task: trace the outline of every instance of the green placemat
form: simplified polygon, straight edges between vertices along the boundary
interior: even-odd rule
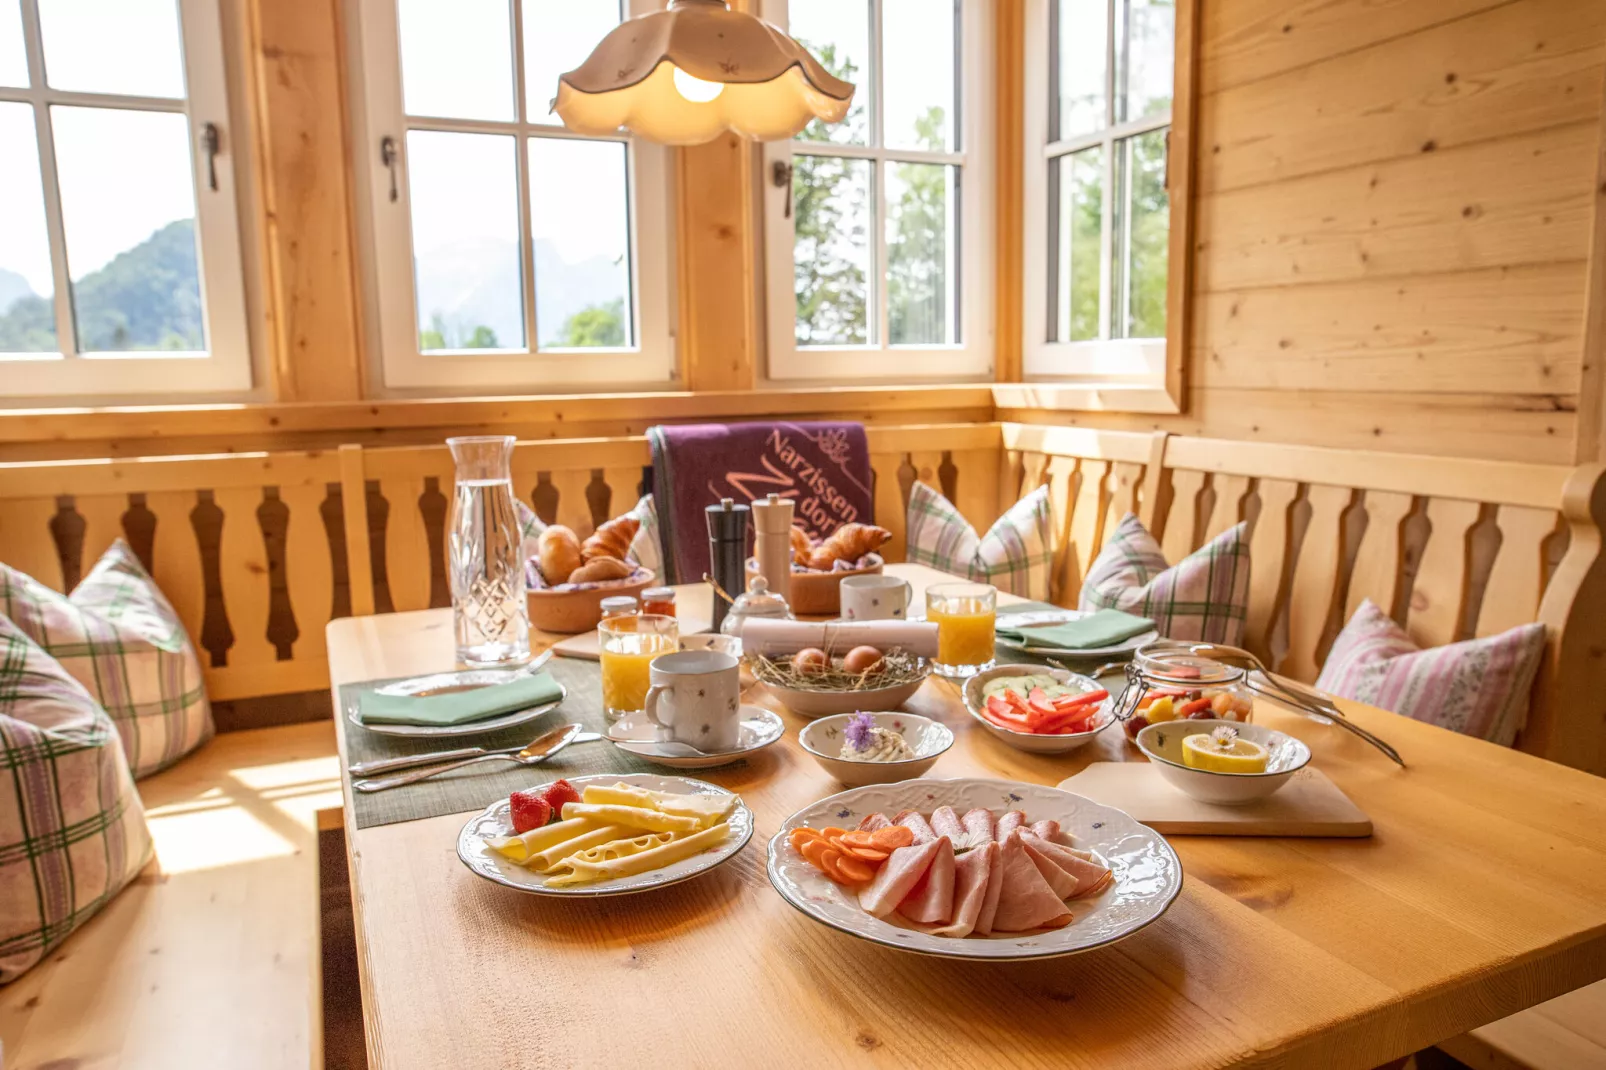
[[[629,754],[605,740],[572,744],[553,758],[537,766],[523,767],[506,762],[482,763],[426,781],[371,794],[352,792],[357,829],[477,810],[512,792],[561,777],[609,773],[674,772]],[[355,762],[477,746],[492,749],[521,746],[559,723],[578,722],[588,731],[605,732],[606,724],[602,710],[599,662],[555,657],[545,667],[568,690],[561,706],[525,724],[489,733],[430,739],[397,737],[372,732],[350,722],[349,711],[357,704],[357,693],[392,681],[378,680],[342,686],[340,710],[348,760]]]

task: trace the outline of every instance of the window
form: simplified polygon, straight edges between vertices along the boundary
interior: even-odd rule
[[[858,86],[852,108],[841,124],[812,123],[795,140],[765,145],[767,293],[770,377],[777,380],[988,376],[992,367],[990,101],[992,13],[985,0],[765,0],[764,17],[789,29],[830,71]]]
[[[1025,221],[1025,369],[1028,376],[1132,387],[1164,385],[1172,220],[1170,158],[1176,46],[1176,0],[1031,0],[1027,18]]]
[[[217,0],[0,0],[0,394],[8,397],[240,391],[252,385],[227,118]]]
[[[627,137],[587,138],[572,134],[548,111],[560,74],[579,65],[603,36],[623,18],[663,6],[651,0],[387,0],[360,9],[365,122],[359,158],[366,167],[372,256],[366,266],[383,383],[394,388],[572,387],[605,383],[661,384],[674,376],[669,277],[671,220],[665,149]]]

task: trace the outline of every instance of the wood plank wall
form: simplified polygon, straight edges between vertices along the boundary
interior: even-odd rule
[[[1000,419],[1121,428],[1160,428],[1186,434],[1563,463],[1599,455],[1602,362],[1584,360],[1591,235],[1599,244],[1606,3],[1588,0],[1202,0],[1193,329],[1183,416],[1147,417],[1005,410]]]

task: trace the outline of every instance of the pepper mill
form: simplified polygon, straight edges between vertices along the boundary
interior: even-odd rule
[[[755,539],[755,553],[758,574],[765,578],[769,592],[778,596],[789,605],[791,598],[791,528],[795,502],[772,492],[765,499],[752,501],[751,508]]]
[[[745,590],[745,567],[749,506],[736,504],[731,498],[724,498],[716,505],[707,506],[705,514],[709,537],[710,576],[719,588],[734,597]],[[714,596],[711,621],[712,630],[718,632],[731,606],[716,592]]]

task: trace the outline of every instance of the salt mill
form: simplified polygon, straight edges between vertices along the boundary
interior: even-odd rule
[[[772,492],[765,499],[752,501],[751,508],[755,539],[755,555],[759,574],[765,578],[769,592],[780,597],[789,605],[791,598],[790,582],[792,553],[790,532],[794,511],[794,502]]]
[[[706,508],[710,555],[710,575],[719,588],[734,597],[745,590],[745,561],[747,554],[747,532],[750,510],[748,506],[736,504],[733,499],[723,498],[719,503]],[[714,597],[711,624],[713,630],[718,631],[729,609],[729,604],[716,593]]]

